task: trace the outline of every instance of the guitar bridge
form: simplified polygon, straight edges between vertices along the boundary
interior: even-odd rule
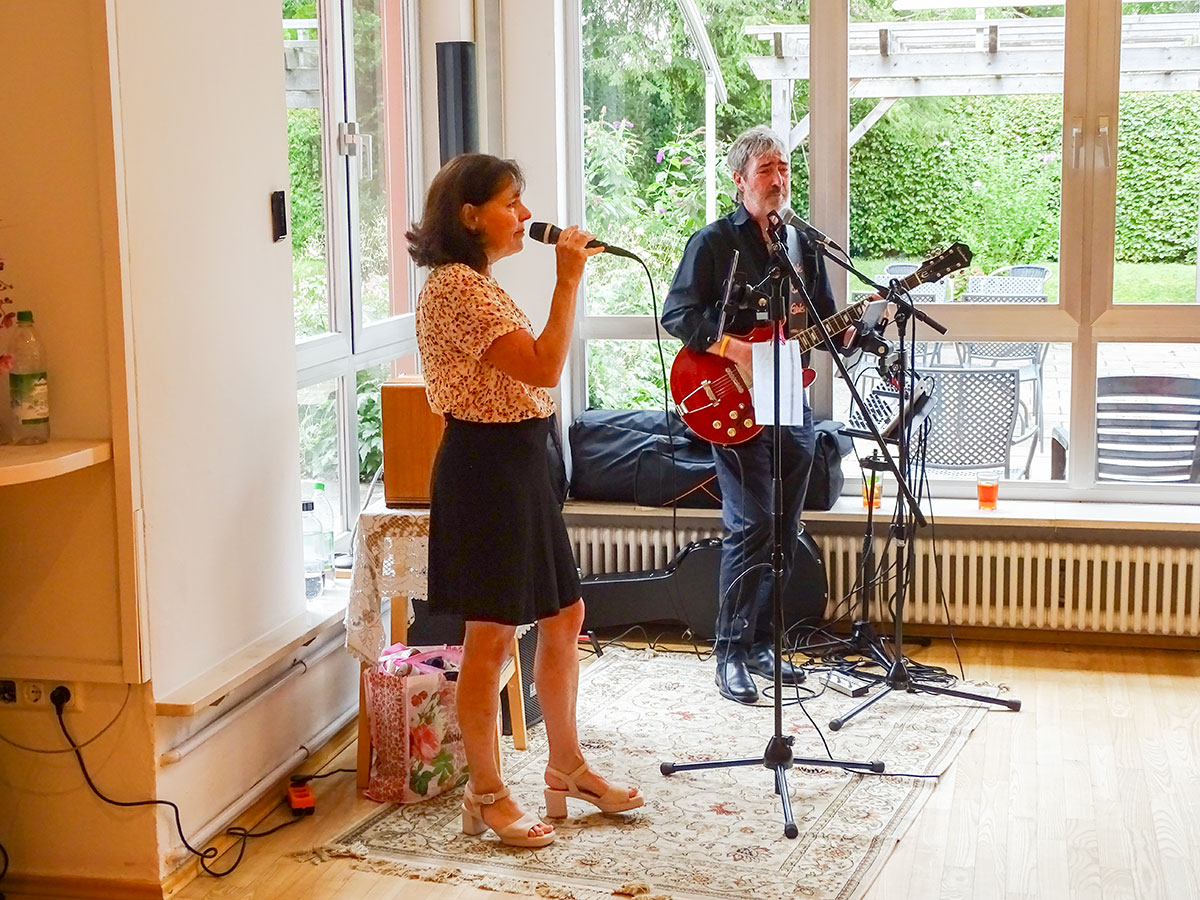
[[[717,405],[718,401],[717,395],[713,390],[709,381],[705,380],[686,396],[674,407],[676,412],[682,417],[711,407]],[[705,395],[708,401],[707,405],[697,407],[693,409],[689,409],[686,404],[691,399],[697,394],[702,392]]]

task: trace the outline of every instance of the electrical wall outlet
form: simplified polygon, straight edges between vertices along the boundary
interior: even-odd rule
[[[81,709],[81,696],[79,684],[73,682],[11,679],[0,679],[0,709],[15,709],[29,711],[44,710],[52,713],[56,710],[51,697],[56,688],[63,687],[69,691],[70,696],[63,708],[65,712],[75,712]]]
[[[20,697],[23,707],[40,707],[44,705],[48,706],[49,702],[46,689],[43,683],[38,681],[21,681],[20,686]]]

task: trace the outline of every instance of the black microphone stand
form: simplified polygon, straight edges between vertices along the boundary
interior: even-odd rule
[[[786,329],[788,306],[789,284],[795,285],[808,302],[807,292],[787,253],[786,243],[777,239],[770,247],[774,261],[770,276],[774,288],[771,293],[769,318],[772,324],[773,364],[772,489],[773,532],[772,537],[772,610],[774,641],[774,732],[761,757],[691,763],[662,762],[659,769],[665,777],[680,771],[760,765],[774,772],[775,791],[780,798],[784,823],[784,835],[791,840],[799,835],[792,811],[786,773],[794,764],[878,773],[886,771],[882,761],[863,762],[816,758],[797,758],[793,754],[794,735],[783,735],[782,697],[783,693],[782,668],[784,624],[782,595],[783,579],[783,537],[785,524],[783,518],[782,437],[780,399],[781,343],[778,330]],[[776,215],[774,235],[780,238],[782,231]],[[833,347],[822,326],[822,334],[827,346]]]
[[[851,643],[887,672],[881,676],[870,673],[860,673],[887,687],[861,703],[848,713],[830,721],[829,727],[836,732],[852,718],[895,690],[927,693],[998,705],[1019,712],[1021,700],[986,696],[930,684],[909,673],[903,651],[903,618],[910,572],[915,551],[913,521],[923,528],[927,523],[904,477],[910,472],[909,445],[917,410],[910,408],[911,398],[906,390],[907,358],[906,334],[908,320],[915,318],[928,324],[941,335],[947,330],[904,297],[894,280],[887,290],[887,300],[897,306],[895,318],[899,336],[899,364],[897,374],[899,397],[899,433],[895,439],[885,439],[874,422],[866,405],[818,317],[817,322],[820,332],[868,428],[897,482],[899,496],[903,499],[893,519],[891,537],[897,548],[892,645],[890,653],[868,620],[856,624]],[[815,239],[818,250],[827,258],[878,290],[884,290],[830,250],[828,239]],[[887,448],[888,440],[898,444],[899,466],[893,459]],[[873,529],[868,508],[868,540],[873,541]],[[863,579],[867,581],[867,567],[864,559]],[[793,267],[790,276],[800,283]],[[851,436],[866,436],[850,431]],[[784,261],[791,268],[785,253]]]

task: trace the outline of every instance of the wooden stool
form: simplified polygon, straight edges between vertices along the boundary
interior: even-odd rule
[[[513,637],[511,655],[501,670],[500,681],[508,698],[514,749],[525,750],[527,745],[522,676],[519,660],[519,649],[518,636]],[[372,748],[369,721],[364,687],[360,676],[359,686],[360,692],[358,720],[357,770],[356,781],[359,789],[365,789],[369,780]],[[406,641],[407,636],[407,603],[393,599],[390,615],[390,635],[393,643]],[[498,715],[497,728],[497,740],[494,753],[498,769],[501,763],[499,735],[501,731]]]

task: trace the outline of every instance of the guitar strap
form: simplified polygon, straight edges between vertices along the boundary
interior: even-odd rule
[[[798,230],[790,227],[785,229],[787,237],[788,255],[803,280],[806,276],[803,263],[803,253],[800,246]],[[804,297],[794,286],[789,283],[789,311],[791,303],[797,302],[804,303]],[[807,368],[811,355],[811,349],[801,355],[802,364]],[[808,323],[805,315],[800,324],[801,328],[806,327]],[[789,314],[788,327],[792,331],[792,321]]]

